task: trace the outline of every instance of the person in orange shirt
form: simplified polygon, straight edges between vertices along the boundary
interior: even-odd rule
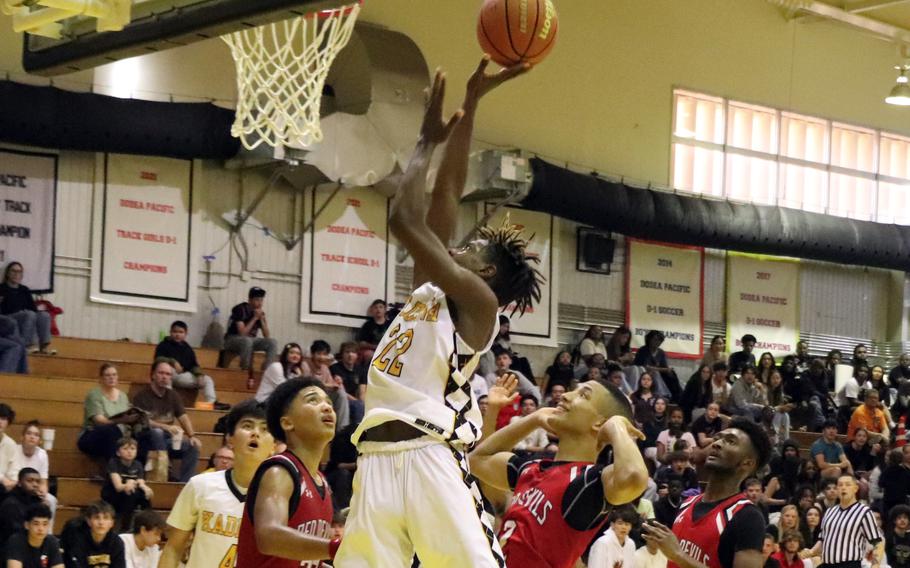
[[[864,403],[855,409],[848,424],[847,435],[848,440],[852,440],[858,428],[864,428],[868,431],[873,442],[880,438],[889,439],[890,435],[889,427],[883,411],[882,412],[878,391],[874,389],[867,389],[865,393]]]

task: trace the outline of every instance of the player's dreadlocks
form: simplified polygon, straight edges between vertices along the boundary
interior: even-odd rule
[[[500,306],[506,306],[515,301],[512,315],[517,311],[523,314],[535,302],[539,302],[541,293],[539,288],[545,279],[537,269],[531,266],[531,262],[540,263],[538,255],[525,251],[533,236],[524,240],[520,228],[510,223],[508,215],[499,229],[487,226],[477,228],[479,237],[488,241],[486,252],[488,260],[497,267],[496,274],[487,282],[498,298]]]

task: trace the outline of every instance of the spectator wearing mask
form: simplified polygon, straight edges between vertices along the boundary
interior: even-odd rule
[[[277,342],[271,335],[265,313],[263,309],[266,292],[262,288],[252,287],[249,291],[247,301],[236,305],[232,309],[228,327],[224,342],[224,353],[239,355],[241,368],[245,370],[250,368],[253,351],[264,351],[266,356],[263,366],[263,370],[276,360],[277,352]],[[261,331],[262,337],[258,337]]]
[[[755,367],[748,365],[742,367],[740,380],[736,381],[731,389],[726,408],[727,412],[733,415],[748,417],[755,421],[759,421],[763,408],[768,405],[763,386],[757,382]]]
[[[105,501],[95,501],[87,506],[82,517],[68,522],[61,536],[61,546],[64,552],[65,568],[126,568],[124,543],[112,529],[114,522],[114,509]]]
[[[865,428],[874,442],[884,439],[886,441],[890,440],[890,430],[884,413],[880,407],[879,394],[875,389],[866,389],[863,403],[854,410],[848,424],[847,433],[847,439],[852,441],[858,428]]]
[[[610,528],[592,544],[587,564],[588,568],[613,568],[625,566],[632,567],[636,566],[636,548],[630,533],[638,522],[637,512],[629,504],[616,508],[610,515]]]
[[[757,341],[755,336],[751,334],[744,334],[740,340],[741,350],[730,355],[728,363],[729,372],[735,374],[740,373],[745,366],[755,367],[756,361],[753,351]]]
[[[359,423],[363,417],[365,408],[364,401],[367,385],[367,369],[365,365],[359,364],[359,358],[357,344],[353,342],[344,342],[340,348],[340,360],[330,366],[330,370],[336,382],[341,379],[350,409],[350,423]]]
[[[360,354],[365,361],[371,360],[376,347],[379,343],[391,323],[387,311],[387,303],[381,299],[376,299],[370,305],[368,309],[368,316],[367,320],[361,327],[356,336],[356,340],[359,344]]]
[[[163,518],[154,509],[147,509],[137,513],[133,521],[132,533],[120,534],[119,538],[123,541],[125,562],[125,568],[157,568],[160,555],[159,547],[166,524]]]
[[[888,529],[885,533],[886,553],[888,563],[891,568],[910,568],[910,508],[906,505],[899,505],[892,508],[888,513],[889,522]]]
[[[64,566],[59,543],[52,533],[51,511],[44,503],[32,505],[26,510],[24,522],[26,530],[12,536],[7,543],[4,566],[8,568],[60,568]],[[0,554],[0,560],[4,555]]]
[[[658,375],[668,390],[669,396],[672,401],[678,401],[682,390],[675,372],[670,366],[665,353],[660,346],[665,341],[665,336],[660,331],[652,330],[645,335],[645,345],[640,348],[636,354],[633,364],[645,368],[656,380]]]
[[[891,386],[897,387],[901,384],[910,380],[910,353],[902,353],[899,358],[898,364],[889,371],[888,382]]]
[[[666,457],[669,452],[673,451],[678,440],[684,440],[688,445],[687,456],[691,451],[691,449],[696,447],[696,441],[690,432],[685,431],[683,410],[677,407],[670,411],[666,430],[662,431],[658,436],[656,445],[657,449],[656,456],[658,461],[662,463],[666,463]]]
[[[230,404],[218,402],[213,379],[204,373],[197,360],[194,350],[186,341],[188,327],[185,322],[178,320],[171,324],[169,335],[157,345],[155,352],[155,359],[162,358],[172,359],[175,363],[175,374],[172,381],[174,387],[186,389],[201,390],[205,402],[212,403],[216,410],[229,410]]]
[[[607,360],[623,367],[630,365],[634,359],[634,355],[631,351],[631,331],[626,325],[619,325],[606,344],[606,354]]]
[[[726,351],[726,341],[723,336],[717,335],[712,338],[709,349],[705,354],[700,364],[713,368],[714,363],[719,362],[727,363],[729,355]]]
[[[288,380],[302,376],[303,352],[299,344],[291,342],[285,345],[277,361],[269,365],[263,373],[256,393],[254,397],[259,403],[264,403],[277,386]]]
[[[0,285],[0,315],[7,316],[13,319],[17,325],[19,338],[22,345],[44,354],[57,354],[50,348],[51,340],[51,318],[48,312],[38,310],[29,287],[22,284],[24,269],[21,263],[14,261],[7,264],[5,269],[3,281]]]

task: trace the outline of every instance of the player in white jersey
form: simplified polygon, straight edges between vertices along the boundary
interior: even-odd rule
[[[234,406],[227,418],[227,443],[233,449],[235,457],[234,467],[228,470],[203,473],[192,477],[180,493],[168,517],[168,540],[158,565],[159,568],[175,568],[179,566],[191,537],[194,532],[186,568],[233,568],[236,564],[238,537],[248,487],[259,465],[274,452],[274,440],[267,427],[264,407],[253,399]]]
[[[485,57],[469,80],[463,108],[447,122],[441,117],[446,77],[437,71],[418,143],[392,203],[390,229],[414,259],[414,292],[377,347],[368,373],[365,417],[352,437],[360,452],[350,513],[335,564],[346,568],[398,568],[409,565],[415,553],[424,568],[451,567],[491,568],[504,565],[501,551],[483,511],[478,487],[470,475],[464,453],[479,439],[481,419],[469,382],[480,354],[488,350],[498,332],[498,308],[511,305],[522,312],[540,297],[540,274],[534,269],[519,230],[508,225],[500,229],[480,228],[479,238],[460,250],[448,250],[446,246],[453,237],[460,198],[464,187],[474,117],[480,97],[499,84],[529,69],[519,65],[491,75],[485,71],[489,58]],[[448,140],[428,210],[424,202],[427,171],[435,146]]]

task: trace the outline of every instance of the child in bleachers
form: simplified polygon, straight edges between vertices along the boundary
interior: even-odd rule
[[[104,500],[112,505],[116,512],[119,530],[127,530],[131,519],[135,510],[148,508],[154,491],[146,484],[144,477],[145,472],[141,463],[136,459],[138,444],[134,438],[124,437],[117,442],[117,456],[109,461],[106,470],[107,476],[101,495]]]
[[[147,509],[135,514],[132,533],[118,535],[124,544],[125,562],[126,568],[157,568],[160,554],[159,544],[165,527],[165,521],[157,512],[151,509]]]
[[[112,530],[114,522],[114,509],[105,501],[95,501],[87,506],[82,517],[69,521],[63,531],[60,540],[66,568],[84,568],[88,567],[125,568],[124,543]]]
[[[45,503],[39,503],[29,507],[26,512],[25,517],[26,532],[17,533],[10,538],[6,547],[6,566],[14,568],[63,568],[63,560],[61,555],[59,542],[51,533],[51,515],[50,510]]]

